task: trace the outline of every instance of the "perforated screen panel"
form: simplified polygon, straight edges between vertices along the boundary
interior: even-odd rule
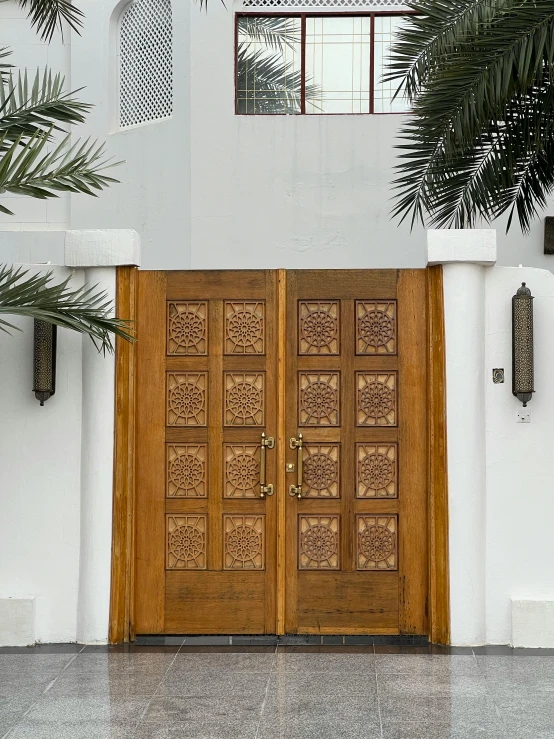
[[[406,9],[406,0],[243,0],[242,8],[273,8],[277,9],[294,8],[313,8],[317,10],[338,8],[345,9],[365,9],[369,10],[374,9]]]
[[[119,123],[121,128],[168,117],[172,114],[173,98],[172,23],[171,0],[134,0],[123,12],[120,23],[119,38]]]

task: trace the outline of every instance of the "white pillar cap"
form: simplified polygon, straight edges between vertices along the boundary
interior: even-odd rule
[[[427,261],[428,265],[455,263],[470,263],[493,267],[497,258],[496,233],[495,229],[429,229],[427,233]]]
[[[127,265],[140,266],[141,261],[140,246],[140,236],[134,229],[89,229],[85,230],[70,230],[65,233],[65,265],[69,267],[85,268],[92,267],[113,267]]]

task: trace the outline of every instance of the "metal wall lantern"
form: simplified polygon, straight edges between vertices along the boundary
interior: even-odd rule
[[[512,392],[523,404],[524,408],[531,399],[534,391],[533,306],[533,297],[529,288],[524,281],[512,299],[512,358],[513,362],[512,383]]]
[[[36,399],[40,401],[40,405],[44,406],[45,401],[55,394],[56,364],[57,326],[45,321],[34,319],[34,385],[33,389]]]

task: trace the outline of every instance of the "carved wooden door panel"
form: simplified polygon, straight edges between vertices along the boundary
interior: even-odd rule
[[[270,437],[275,437],[277,385],[276,308],[276,271],[211,272],[139,272],[138,314],[136,512],[135,633],[274,633],[276,629],[276,498],[270,484],[275,482],[275,450]]]
[[[425,272],[421,271],[321,271],[287,271],[287,301],[286,462],[295,469],[287,473],[286,510],[286,597],[285,630],[289,633],[427,633],[427,464]]]

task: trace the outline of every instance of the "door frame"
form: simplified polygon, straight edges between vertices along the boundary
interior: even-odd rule
[[[442,265],[426,267],[427,301],[427,316],[428,400],[429,406],[428,441],[429,541],[429,638],[432,643],[450,644],[447,453],[446,420],[445,335]],[[114,643],[134,641],[134,587],[135,467],[136,345],[117,338],[116,345],[114,430],[114,466],[111,582],[109,622],[109,642]],[[279,350],[278,373],[278,438],[285,439],[285,391],[286,299],[286,270],[280,269],[278,273],[278,340]],[[136,321],[138,271],[136,267],[117,267],[116,315]],[[285,537],[277,534],[277,634],[284,634]],[[285,488],[285,444],[279,443],[277,451],[277,490]],[[277,532],[285,532],[285,499],[281,494],[278,498]]]

